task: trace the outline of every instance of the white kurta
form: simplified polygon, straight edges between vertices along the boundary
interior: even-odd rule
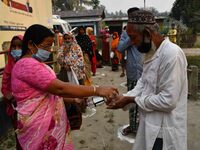
[[[128,96],[136,96],[135,100],[139,107],[140,115],[140,119],[138,132],[136,138],[136,142],[134,145],[134,150],[152,150],[155,141],[159,134],[163,139],[163,150],[187,150],[187,96],[188,92],[187,73],[187,61],[185,56],[181,48],[171,42],[167,39],[165,39],[157,50],[153,57],[144,63],[143,69],[143,73],[136,86],[134,89],[126,94]]]

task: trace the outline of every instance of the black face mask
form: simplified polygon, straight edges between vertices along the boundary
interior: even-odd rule
[[[138,51],[142,53],[147,53],[151,50],[152,44],[151,43],[151,39],[150,42],[146,42],[144,41],[144,37],[143,35],[143,40],[140,46],[137,47]]]

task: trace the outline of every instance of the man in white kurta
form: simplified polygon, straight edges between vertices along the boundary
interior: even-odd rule
[[[134,145],[134,150],[151,150],[155,148],[155,142],[158,138],[162,140],[162,150],[187,150],[187,96],[188,92],[187,75],[187,61],[185,56],[181,48],[167,39],[162,38],[159,34],[150,29],[150,28],[153,23],[147,25],[148,27],[143,35],[143,39],[150,39],[151,44],[151,48],[147,51],[140,51],[144,53],[144,59],[143,72],[141,77],[138,81],[136,87],[131,91],[126,94],[115,99],[107,101],[108,108],[113,109],[122,108],[128,104],[135,103],[139,106],[140,115],[140,119],[138,132],[136,137],[136,141]],[[137,21],[135,24],[134,20],[130,20],[128,29],[127,30],[132,41],[137,45],[137,38],[140,39],[140,35],[135,35],[137,32],[136,27]],[[142,12],[140,15],[134,14],[137,18],[144,15]],[[145,37],[147,31],[149,35]],[[150,19],[152,21],[149,15],[147,20]],[[140,46],[141,42],[139,42],[138,47]],[[146,19],[138,19],[143,21]],[[140,26],[142,23],[140,21]]]

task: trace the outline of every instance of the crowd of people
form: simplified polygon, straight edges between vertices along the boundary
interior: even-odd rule
[[[127,128],[123,129],[122,134],[126,136],[131,133],[136,134],[136,141],[134,145],[134,149],[139,150],[187,150],[187,144],[187,61],[183,52],[180,47],[163,37],[159,32],[159,27],[153,14],[147,11],[136,8],[130,8],[128,11],[128,23],[120,36],[116,31],[110,34],[107,26],[100,32],[102,41],[102,59],[97,58],[101,57],[97,51],[97,43],[91,27],[85,28],[79,26],[77,35],[71,32],[65,33],[59,43],[60,47],[58,53],[57,60],[60,65],[60,74],[56,75],[54,71],[49,66],[44,63],[50,57],[53,43],[55,42],[55,33],[44,26],[37,24],[32,25],[28,28],[23,36],[14,36],[11,42],[10,49],[8,55],[8,62],[4,70],[2,82],[2,92],[7,102],[7,113],[11,117],[16,137],[16,149],[31,150],[55,149],[62,150],[74,150],[72,139],[70,134],[71,128],[70,117],[66,111],[66,105],[71,104],[80,105],[85,104],[85,98],[91,96],[96,96],[105,97],[108,109],[117,109],[122,108],[129,111],[130,124]],[[116,87],[108,86],[96,86],[92,85],[92,75],[96,76],[96,67],[100,62],[104,64],[110,64],[112,72],[117,70],[120,63],[123,71],[119,77],[124,77],[126,69],[127,87],[128,94],[120,95]]]
[[[29,27],[25,32],[24,37],[20,36],[16,36],[12,39],[9,53],[8,62],[5,68],[2,81],[2,92],[6,100],[9,102],[7,110],[12,119],[16,136],[17,149],[43,149],[47,148],[54,149],[73,149],[73,147],[70,135],[70,125],[65,110],[65,106],[63,102],[75,104],[84,103],[85,97],[94,96],[100,96],[108,98],[111,97],[115,97],[118,93],[117,89],[113,87],[102,86],[98,87],[94,86],[85,86],[87,85],[91,85],[91,75],[89,75],[90,67],[89,63],[93,56],[92,42],[90,40],[89,36],[85,34],[83,28],[79,28],[79,33],[76,39],[72,33],[65,33],[63,44],[59,50],[58,61],[60,63],[61,67],[65,69],[67,74],[68,82],[65,82],[58,79],[54,71],[49,66],[44,63],[49,57],[51,53],[53,42],[54,44],[54,33],[49,29],[41,25],[36,24]],[[83,43],[85,42],[91,42],[91,44]]]

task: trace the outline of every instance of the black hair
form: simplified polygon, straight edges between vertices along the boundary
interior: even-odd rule
[[[129,14],[135,11],[141,10],[137,7],[133,7],[128,9],[127,14]]]
[[[13,40],[18,39],[22,41],[22,39],[21,39],[17,36],[15,36],[11,39]]]
[[[125,27],[124,25],[123,30],[126,30],[126,26]]]
[[[64,35],[63,33],[63,38],[68,35],[66,32]]]
[[[171,26],[175,26],[175,23],[172,23]]]
[[[85,27],[83,26],[79,26],[78,28],[78,32],[80,32],[80,29],[83,29],[85,32]]]
[[[50,37],[54,37],[54,33],[49,29],[46,27],[42,25],[36,24],[32,25],[26,30],[26,31],[23,38],[22,50],[22,54],[21,58],[22,57],[27,53],[29,49],[28,48],[28,43],[31,42],[37,45],[38,44],[42,43],[44,40],[46,38],[50,36]]]

